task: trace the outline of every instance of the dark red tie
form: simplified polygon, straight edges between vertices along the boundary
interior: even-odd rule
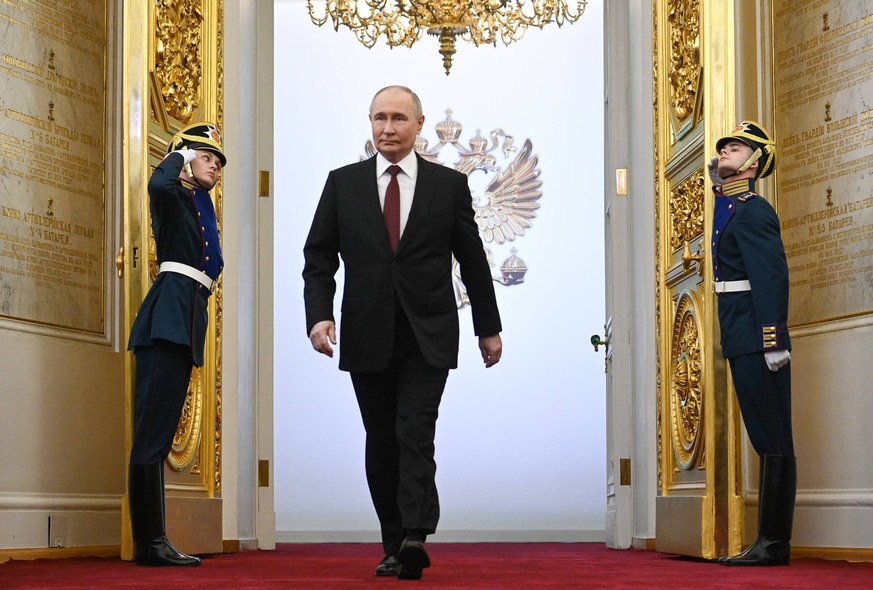
[[[400,195],[399,184],[397,180],[397,175],[402,169],[396,165],[390,165],[387,170],[391,177],[385,193],[384,211],[385,224],[387,229],[392,250],[396,251],[400,237]]]

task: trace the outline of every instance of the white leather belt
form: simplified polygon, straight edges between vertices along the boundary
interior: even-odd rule
[[[712,285],[714,293],[718,295],[725,293],[751,291],[751,285],[749,280],[739,280],[737,281],[714,281]]]
[[[209,290],[210,293],[214,292],[217,282],[213,280],[205,273],[193,267],[181,263],[168,261],[160,264],[159,269],[159,273],[166,272],[172,272],[187,276],[197,281]]]

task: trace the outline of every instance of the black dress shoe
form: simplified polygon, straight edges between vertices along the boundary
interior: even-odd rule
[[[386,555],[376,568],[375,573],[376,576],[385,577],[395,577],[398,575],[399,567],[399,563],[396,557],[392,555]]]
[[[398,579],[420,580],[422,576],[422,570],[430,566],[430,560],[423,541],[407,537],[402,543],[398,555],[398,559],[400,566],[398,573]]]
[[[776,540],[759,537],[754,544],[736,556],[719,558],[718,563],[727,566],[782,566],[789,565],[790,557],[790,543],[783,540]]]
[[[171,545],[165,535],[160,536],[147,542],[139,542],[135,544],[135,561],[136,565],[147,566],[178,566],[187,567],[198,566],[202,563],[199,558],[188,555],[180,551]]]

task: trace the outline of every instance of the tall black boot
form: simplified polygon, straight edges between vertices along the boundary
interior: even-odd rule
[[[131,464],[129,470],[129,488],[128,492],[135,550],[135,561],[137,565],[160,566],[200,566],[200,559],[185,554],[175,549],[169,542],[165,533],[165,518],[163,476],[163,462],[153,464]]]
[[[160,487],[162,491],[161,497],[162,499],[162,530],[166,532],[166,505],[165,482],[165,471],[162,463],[159,471],[161,479]],[[171,544],[166,535],[164,536],[167,546],[178,556],[183,559],[193,559],[199,563],[191,565],[200,565],[200,559],[187,554],[183,552]]]
[[[762,457],[763,464],[760,486],[758,536],[755,543],[737,556],[720,558],[718,563],[729,566],[742,565],[762,566],[779,565],[789,565],[790,547],[796,492],[796,457],[766,455]]]

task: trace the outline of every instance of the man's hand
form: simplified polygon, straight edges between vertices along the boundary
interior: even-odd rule
[[[725,179],[724,179],[719,175],[718,166],[719,159],[717,156],[713,156],[710,161],[707,165],[709,176],[714,186],[721,186],[725,183]]]
[[[479,338],[479,346],[486,369],[499,362],[502,354],[502,341],[500,335],[496,333],[496,335]]]
[[[790,353],[788,350],[780,349],[779,350],[765,351],[764,357],[769,370],[775,372],[788,363],[790,359]]]
[[[314,350],[331,358],[333,357],[333,349],[330,344],[336,345],[336,327],[334,322],[329,320],[319,322],[314,325],[310,333],[309,338]]]

